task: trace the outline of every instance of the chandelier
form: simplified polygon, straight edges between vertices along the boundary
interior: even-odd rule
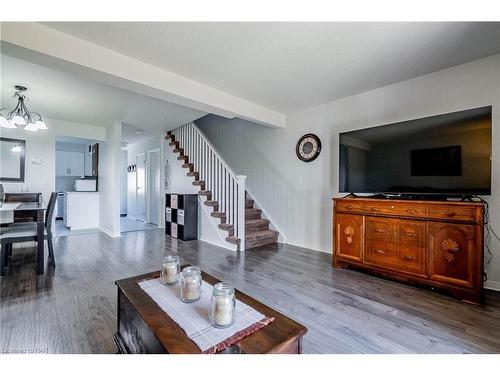
[[[23,127],[25,130],[35,132],[39,130],[44,130],[49,129],[38,112],[30,112],[26,106],[25,101],[27,98],[24,93],[27,89],[26,87],[18,85],[14,86],[16,90],[13,96],[13,98],[17,100],[17,104],[15,108],[11,110],[7,108],[0,108],[0,127],[5,128],[14,128]]]

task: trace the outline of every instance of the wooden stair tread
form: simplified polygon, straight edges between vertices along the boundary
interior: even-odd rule
[[[201,181],[197,180],[199,181],[194,181],[193,180],[192,185],[197,186],[203,186],[205,185],[205,181]]]
[[[228,236],[227,238],[226,236],[226,241],[234,244],[238,245],[241,241],[238,237],[232,236]]]
[[[183,160],[188,161],[188,156],[186,155],[180,155],[182,156],[178,156],[177,159],[178,160]]]
[[[211,191],[202,190],[198,192],[199,195],[206,196],[211,196],[212,192],[211,194]]]
[[[266,245],[276,244],[278,239],[279,233],[273,230],[265,230],[251,233],[247,233],[246,238],[245,245],[245,249],[250,249],[255,248]]]
[[[225,223],[221,223],[217,225],[219,226],[218,227],[223,230],[230,231],[234,229],[234,225],[232,224]]]
[[[247,241],[254,241],[260,239],[268,238],[272,237],[276,237],[280,234],[277,231],[273,230],[262,230],[264,231],[260,231],[248,233],[247,232],[245,237]]]
[[[187,172],[187,176],[192,177],[198,177],[199,173],[200,172]]]
[[[215,211],[210,213],[210,214],[212,217],[221,218],[219,219],[224,219],[226,218],[226,214],[223,212]]]
[[[252,232],[269,229],[270,221],[266,219],[258,218],[260,219],[246,219],[245,224],[246,232]]]
[[[184,151],[183,148],[176,148],[172,151],[175,153],[180,153]]]
[[[245,211],[245,217],[247,220],[250,219],[257,219],[261,217],[262,211],[262,210],[255,208],[247,208]]]
[[[207,206],[214,207],[218,207],[218,201],[207,200],[203,203]]]

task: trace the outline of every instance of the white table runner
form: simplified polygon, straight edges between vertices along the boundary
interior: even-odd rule
[[[202,296],[200,300],[194,303],[185,303],[180,300],[180,282],[173,286],[167,286],[160,283],[159,278],[155,278],[137,283],[160,307],[164,311],[182,328],[190,339],[195,342],[202,351],[206,351],[238,333],[263,320],[265,316],[243,302],[236,300],[236,318],[233,326],[226,328],[215,328],[210,323],[208,315],[208,311],[212,293],[213,286],[203,280],[202,287]]]

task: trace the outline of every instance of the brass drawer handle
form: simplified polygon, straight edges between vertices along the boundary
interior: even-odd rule
[[[385,251],[384,250],[376,249],[373,251],[378,254],[385,254]]]
[[[404,235],[411,237],[416,237],[416,233],[414,232],[408,231],[403,233],[406,234]]]
[[[407,209],[406,211],[409,213],[417,213],[417,210],[413,209]]]
[[[381,211],[377,208],[372,207],[371,210],[373,212],[378,212]]]
[[[348,205],[344,207],[347,209],[351,209],[354,207],[352,205]]]
[[[376,233],[384,233],[384,230],[380,229],[378,229],[378,228],[374,230]]]
[[[404,255],[403,258],[408,261],[412,261],[416,259],[414,256],[412,256]]]

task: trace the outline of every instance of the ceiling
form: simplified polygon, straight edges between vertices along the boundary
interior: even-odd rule
[[[45,66],[19,59],[3,54],[1,58],[1,82],[0,86],[1,94],[0,98],[2,107],[15,107],[15,102],[12,98],[14,91],[13,85],[19,84],[28,87],[27,95],[29,99],[27,105],[30,110],[39,112],[46,118],[100,126],[107,126],[118,120],[123,122],[122,131],[122,140],[128,143],[136,143],[181,125],[205,115],[206,113],[97,82]],[[135,133],[140,130],[140,134]]]
[[[419,76],[500,52],[500,23],[443,22],[439,23],[195,23],[131,23],[117,22],[91,23],[85,22],[67,23],[43,23],[50,27],[113,50],[275,110],[287,113]]]

